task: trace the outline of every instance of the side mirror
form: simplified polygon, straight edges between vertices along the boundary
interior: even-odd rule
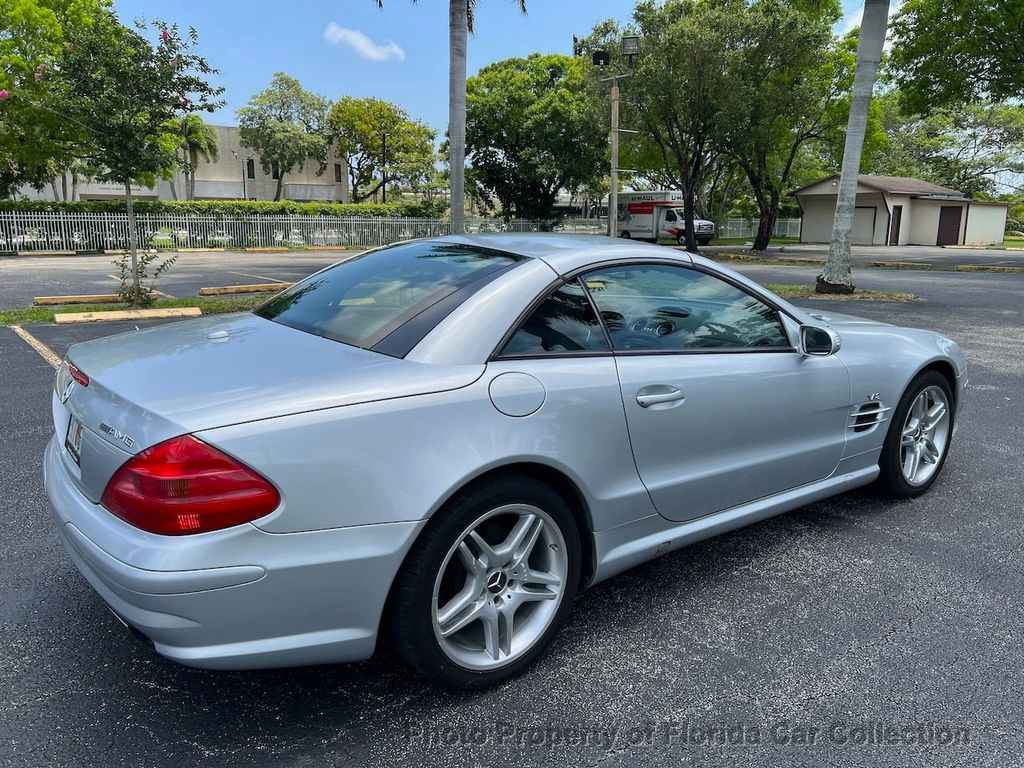
[[[838,333],[828,328],[806,325],[801,325],[800,330],[800,352],[806,355],[817,356],[829,356],[838,352],[842,345],[842,340]]]

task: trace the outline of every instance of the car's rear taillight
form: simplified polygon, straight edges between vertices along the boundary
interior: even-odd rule
[[[280,501],[279,493],[267,480],[226,454],[190,435],[186,435],[160,443],[143,451],[121,466],[109,481],[101,499],[102,505],[117,516],[135,527],[157,534],[174,535],[202,533],[241,524],[264,516],[276,509]]]

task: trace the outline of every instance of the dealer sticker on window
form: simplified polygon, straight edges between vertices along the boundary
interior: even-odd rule
[[[80,419],[72,414],[70,418],[65,439],[65,447],[77,465],[80,465],[80,453],[83,434],[83,427]]]

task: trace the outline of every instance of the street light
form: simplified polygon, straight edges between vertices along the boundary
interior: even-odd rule
[[[610,133],[611,155],[610,184],[608,212],[608,236],[615,238],[618,234],[618,213],[617,194],[619,166],[619,136],[620,132],[637,133],[619,128],[619,107],[620,97],[619,80],[630,76],[635,65],[635,59],[640,53],[640,37],[628,34],[621,39],[621,53],[627,60],[630,72],[617,74],[600,80],[611,83],[611,128]],[[600,68],[602,74],[606,65],[610,64],[610,54],[605,51],[595,51],[592,56],[593,63]]]
[[[252,159],[251,155],[243,159],[239,155],[236,150],[231,150],[231,152],[234,157],[241,165],[242,186],[243,194],[242,199],[243,201],[247,200],[247,167],[248,161]]]

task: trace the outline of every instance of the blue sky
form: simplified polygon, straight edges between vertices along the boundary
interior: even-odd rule
[[[283,3],[264,0],[115,0],[115,7],[122,21],[156,18],[198,28],[201,51],[220,72],[219,82],[226,87],[224,108],[208,121],[233,125],[235,110],[268,84],[274,72],[283,71],[299,79],[305,87],[333,99],[346,95],[379,97],[401,104],[411,115],[442,131],[447,125],[447,4],[446,0],[385,0],[385,10],[377,10],[373,0],[293,0]],[[490,62],[535,51],[571,53],[572,34],[587,34],[596,21],[608,18],[628,19],[634,3],[630,0],[529,0],[529,16],[521,16],[512,0],[479,0],[476,33],[469,42],[469,74]],[[862,1],[843,0],[848,16],[842,26],[859,19]]]

